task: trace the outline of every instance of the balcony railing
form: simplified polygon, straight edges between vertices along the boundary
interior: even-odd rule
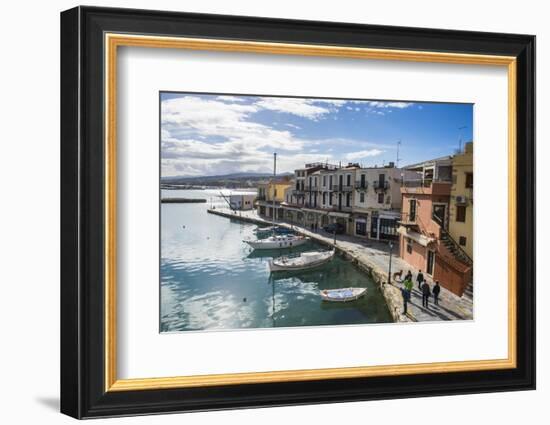
[[[307,185],[309,186],[305,186],[305,190],[308,191],[318,191],[319,189],[319,187],[315,185],[310,185],[312,186]]]
[[[368,184],[367,182],[356,181],[355,184],[355,189],[360,190],[367,190]]]
[[[402,182],[402,186],[405,187],[429,187],[434,183],[452,183],[451,179],[415,179],[413,180],[403,180]]]
[[[374,190],[387,190],[389,187],[389,183],[387,180],[381,181],[377,180],[373,182],[373,186]]]

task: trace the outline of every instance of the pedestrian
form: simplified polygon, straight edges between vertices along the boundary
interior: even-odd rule
[[[403,299],[403,313],[401,314],[407,314],[407,306],[410,299],[410,291],[405,288],[401,288],[401,292]]]
[[[430,291],[430,287],[427,281],[424,281],[423,285],[422,286],[422,303],[423,307],[429,308],[428,302],[429,304]]]
[[[411,272],[409,269],[406,275],[404,280],[411,280],[411,282],[413,277]]]
[[[403,284],[404,284],[405,289],[410,292],[411,292],[413,287],[413,283],[411,279],[405,279]]]
[[[438,305],[438,300],[441,289],[439,282],[440,281],[436,281],[433,289],[434,303],[436,305]]]
[[[416,280],[418,284],[418,288],[420,291],[422,287],[422,283],[424,282],[424,277],[421,270],[419,270]]]

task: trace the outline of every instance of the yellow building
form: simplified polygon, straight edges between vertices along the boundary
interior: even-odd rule
[[[293,183],[288,179],[283,180],[269,181],[270,182],[260,183],[258,186],[257,208],[260,215],[265,215],[269,217],[273,217],[273,206],[276,211],[276,216],[279,220],[283,218],[283,211],[279,204],[285,200],[285,192]]]
[[[450,203],[449,233],[456,242],[467,254],[471,258],[473,258],[473,142],[465,143],[464,151],[454,156],[452,160],[452,181]]]

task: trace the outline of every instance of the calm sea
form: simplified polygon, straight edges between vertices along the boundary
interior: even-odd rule
[[[280,255],[281,251],[253,251],[242,240],[255,237],[253,231],[256,226],[206,213],[208,207],[226,205],[218,190],[162,190],[162,197],[207,198],[207,204],[161,204],[161,307],[160,328],[162,332],[202,330],[283,327],[327,325],[358,324],[391,322],[391,317],[383,298],[370,278],[347,261],[339,257],[324,266],[308,271],[270,275],[267,261],[274,256]],[[321,302],[319,290],[351,286],[368,287],[367,297],[348,303],[333,303]],[[310,243],[293,251],[319,249],[319,245]]]

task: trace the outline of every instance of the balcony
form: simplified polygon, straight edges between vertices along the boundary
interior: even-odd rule
[[[366,182],[356,181],[355,184],[355,189],[361,191],[366,191],[368,187],[368,183]]]
[[[423,180],[419,179],[417,180],[403,180],[401,188],[401,193],[421,194],[434,195],[449,196],[451,191],[451,181],[445,180],[431,180],[425,179]]]
[[[301,189],[293,189],[291,192],[292,195],[295,196],[303,196],[305,193],[305,191]]]
[[[377,180],[373,182],[373,189],[376,191],[385,191],[389,189],[389,183],[387,180],[381,181]]]
[[[319,190],[319,186],[313,185],[311,186],[305,186],[305,190],[308,191],[317,191]]]
[[[354,188],[354,186],[350,185],[344,185],[343,187],[342,185],[341,191],[345,192],[349,192],[353,190]]]

